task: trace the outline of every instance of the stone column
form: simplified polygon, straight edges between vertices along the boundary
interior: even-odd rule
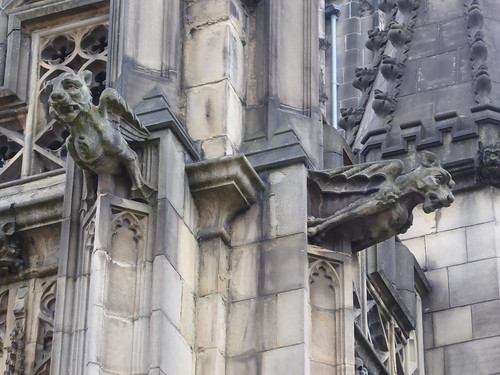
[[[245,92],[245,48],[246,38],[244,29],[246,16],[239,0],[203,0],[189,2],[186,8],[185,63],[185,81],[187,114],[186,119],[186,126],[193,140],[200,142],[202,151],[207,159],[236,153],[242,141],[243,127],[243,107]]]
[[[192,193],[200,214],[199,230],[198,235],[200,242],[199,295],[197,302],[197,345],[198,349],[197,364],[197,374],[212,374],[217,375],[226,373],[226,339],[228,304],[228,262],[230,237],[228,232],[230,224],[235,215],[247,208],[255,202],[257,195],[263,188],[263,184],[244,156],[231,156],[212,161],[201,162],[186,166]]]

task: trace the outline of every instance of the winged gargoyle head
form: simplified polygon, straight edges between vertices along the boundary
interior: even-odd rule
[[[92,79],[92,72],[86,70],[78,74],[70,73],[64,73],[46,83],[45,90],[49,95],[49,112],[51,116],[69,125],[75,120],[82,111],[87,111],[90,109],[92,98],[89,87]]]
[[[412,191],[418,193],[423,199],[423,209],[426,214],[434,211],[439,208],[448,207],[455,200],[451,190],[455,184],[450,174],[441,166],[437,155],[428,151],[423,151],[421,155],[421,166],[406,175],[408,178],[406,184]]]

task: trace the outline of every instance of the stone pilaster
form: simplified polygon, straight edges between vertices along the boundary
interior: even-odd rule
[[[235,215],[249,207],[255,202],[259,193],[263,188],[263,183],[244,156],[234,156],[188,165],[186,169],[192,193],[200,214],[198,237],[200,242],[199,295],[197,302],[197,346],[198,350],[197,365],[197,374],[225,374],[226,368],[226,354],[227,346],[226,341],[228,306],[229,260],[230,225]]]

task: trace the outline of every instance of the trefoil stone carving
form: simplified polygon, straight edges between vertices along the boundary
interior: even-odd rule
[[[77,165],[84,169],[87,188],[87,199],[95,199],[95,176],[110,175],[120,175],[125,170],[131,182],[131,198],[148,199],[153,195],[153,189],[147,185],[142,175],[138,157],[128,144],[125,135],[131,140],[144,141],[149,137],[149,132],[141,123],[116,90],[109,88],[104,90],[97,106],[92,103],[90,88],[93,74],[89,71],[84,71],[80,74],[68,73],[63,73],[47,83],[46,90],[49,95],[50,115],[55,119],[63,123],[69,128],[70,134],[66,141],[67,149]],[[110,118],[113,115],[118,117],[124,125],[120,131]]]
[[[412,211],[417,204],[422,203],[424,212],[429,213],[443,207],[448,207],[454,199],[451,189],[454,185],[451,175],[441,167],[438,156],[425,150],[422,154],[421,166],[408,173],[403,173],[403,164],[400,160],[367,163],[323,171],[310,171],[308,186],[309,201],[308,236],[312,242],[325,247],[336,237],[349,239],[353,253],[363,249],[406,231],[412,225]]]

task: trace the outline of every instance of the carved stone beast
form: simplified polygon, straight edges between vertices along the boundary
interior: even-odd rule
[[[417,204],[422,203],[424,212],[429,213],[439,208],[450,206],[454,199],[451,190],[454,184],[450,174],[441,167],[437,156],[431,152],[423,151],[421,167],[403,175],[403,164],[400,160],[377,162],[355,165],[327,171],[310,171],[308,183],[309,206],[308,235],[313,243],[327,247],[334,238],[344,238],[350,241],[352,252],[358,251],[385,240],[400,233],[404,233],[412,224],[412,210]]]
[[[130,178],[132,185],[132,198],[147,198],[152,195],[152,191],[143,180],[137,155],[130,147],[116,125],[111,122],[109,118],[110,114],[117,116],[123,121],[134,129],[139,138],[143,140],[149,137],[149,133],[134,115],[118,92],[110,88],[103,91],[98,107],[93,104],[90,89],[92,74],[89,70],[79,74],[69,73],[64,73],[46,83],[46,91],[49,95],[49,113],[55,119],[68,126],[70,134],[66,141],[66,146],[75,163],[84,170],[87,184],[87,198],[91,199],[95,192],[93,174],[98,176],[106,174],[116,175],[121,174],[124,168]]]

